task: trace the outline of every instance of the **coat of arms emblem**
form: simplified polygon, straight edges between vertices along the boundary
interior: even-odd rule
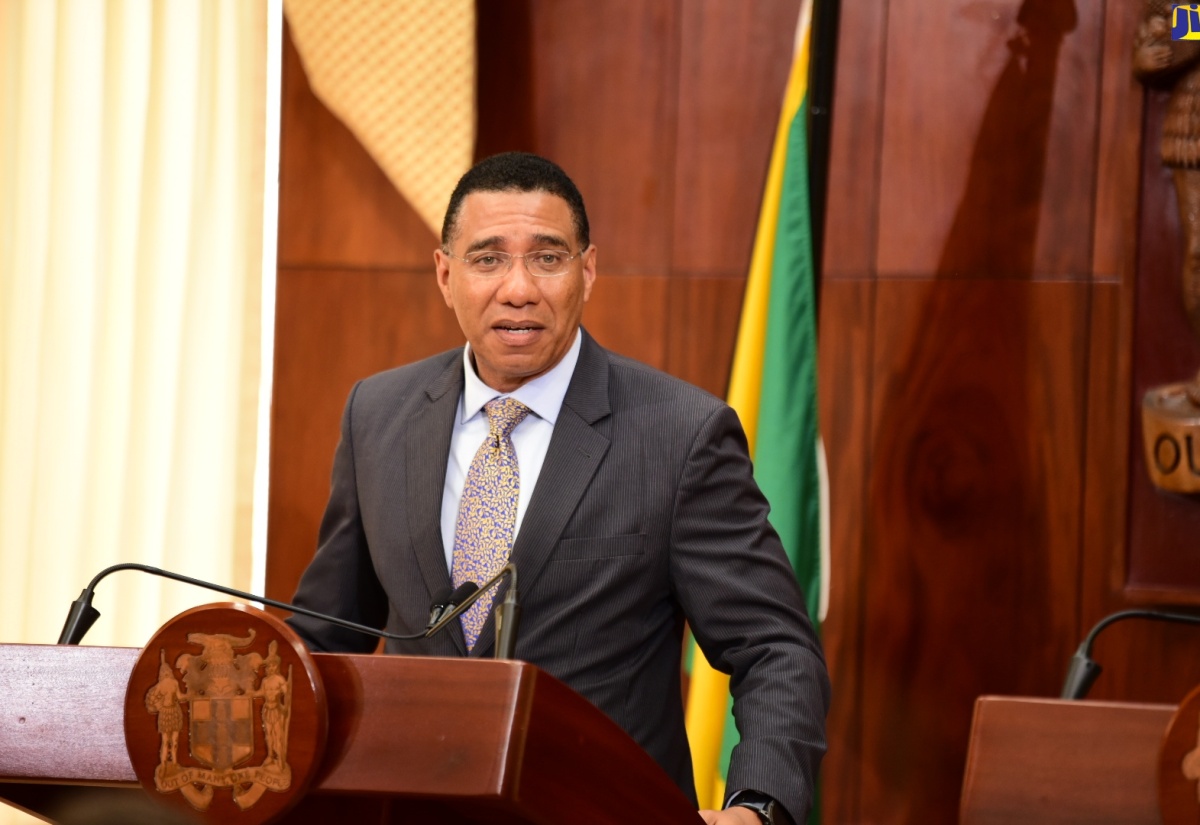
[[[187,643],[201,648],[199,653],[181,653],[170,666],[164,648],[159,651],[158,681],[145,692],[145,710],[156,715],[160,743],[158,763],[154,770],[154,786],[163,794],[179,790],[194,808],[207,811],[217,788],[231,788],[233,800],[242,811],[254,805],[267,790],[284,791],[291,785],[292,773],[286,757],[293,690],[291,665],[283,676],[276,642],[271,640],[265,657],[256,651],[236,653],[252,646],[256,633],[252,628],[242,637],[217,633],[187,633]],[[179,741],[186,726],[189,760],[197,764],[186,765],[180,760]],[[266,754],[259,765],[247,765],[256,751]]]

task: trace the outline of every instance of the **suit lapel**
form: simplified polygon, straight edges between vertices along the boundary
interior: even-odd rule
[[[415,416],[408,428],[405,461],[407,484],[407,520],[411,541],[423,579],[431,595],[451,586],[441,531],[441,506],[452,433],[463,385],[463,363],[460,355],[425,391],[428,401]],[[449,633],[460,653],[466,654],[467,650],[460,623],[455,622],[441,632]]]
[[[610,414],[608,394],[608,358],[604,350],[584,331],[580,355],[555,426],[544,462],[510,557],[518,569],[520,591],[523,596],[531,590],[549,560],[562,532],[609,448],[610,440],[593,426]],[[478,642],[471,652],[472,657],[489,655],[494,647],[494,613],[485,622]],[[501,602],[506,585],[497,593],[496,604]]]

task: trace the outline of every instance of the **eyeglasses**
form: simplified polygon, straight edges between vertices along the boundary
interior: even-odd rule
[[[534,277],[550,278],[562,276],[568,269],[571,261],[581,256],[585,250],[569,256],[565,250],[548,249],[538,250],[521,255],[514,255],[503,251],[483,250],[469,253],[465,256],[457,256],[444,249],[444,254],[465,263],[470,274],[482,278],[492,278],[506,275],[512,268],[514,261],[519,258],[524,260],[527,271]]]

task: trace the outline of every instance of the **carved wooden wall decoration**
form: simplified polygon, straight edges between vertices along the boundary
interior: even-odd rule
[[[1190,327],[1180,299],[1179,276],[1183,259],[1182,233],[1171,170],[1163,166],[1158,149],[1168,94],[1161,89],[1148,92],[1142,168],[1142,206],[1133,345],[1132,439],[1135,446],[1141,448],[1141,400],[1147,390],[1191,377],[1200,365],[1200,338]],[[1128,578],[1131,586],[1148,592],[1147,596],[1156,600],[1200,604],[1200,548],[1195,539],[1200,532],[1200,499],[1162,493],[1149,481],[1144,450],[1132,450],[1130,478],[1130,533]]]

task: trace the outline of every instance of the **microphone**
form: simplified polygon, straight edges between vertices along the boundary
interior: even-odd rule
[[[1099,621],[1092,629],[1071,659],[1060,697],[1067,700],[1083,699],[1103,669],[1091,658],[1092,646],[1099,633],[1110,624],[1129,618],[1141,618],[1159,621],[1193,624],[1200,624],[1200,615],[1152,610],[1132,609],[1113,613]]]
[[[419,633],[405,635],[395,634],[284,602],[245,592],[147,565],[135,563],[123,563],[108,567],[97,574],[72,604],[57,643],[61,645],[78,645],[100,614],[92,605],[93,594],[100,581],[110,574],[123,570],[136,570],[254,602],[263,604],[332,623],[339,626],[384,639],[408,641],[432,636],[445,625],[444,621]],[[468,581],[451,593],[447,592],[440,605],[435,598],[434,609],[442,613],[476,591],[477,585]]]
[[[466,582],[453,591],[448,587],[442,589],[434,599],[426,628],[427,632],[434,627],[448,611],[453,609],[464,600],[480,588],[473,582]]]
[[[509,588],[502,603],[496,610],[496,624],[495,659],[515,659],[515,648],[521,608],[517,600],[517,580],[515,568],[513,568]]]
[[[461,603],[446,613],[427,631],[425,635],[432,635],[469,608],[487,591],[498,584],[506,577],[511,577],[511,583],[503,604],[497,610],[495,659],[511,659],[515,650],[516,634],[520,608],[516,600],[517,571],[515,566],[510,561],[498,573],[473,592]],[[474,585],[469,582],[461,586],[460,590]]]
[[[445,610],[452,594],[451,587],[443,587],[436,593],[430,608],[430,615],[426,627],[427,630],[433,626],[441,616]]]

